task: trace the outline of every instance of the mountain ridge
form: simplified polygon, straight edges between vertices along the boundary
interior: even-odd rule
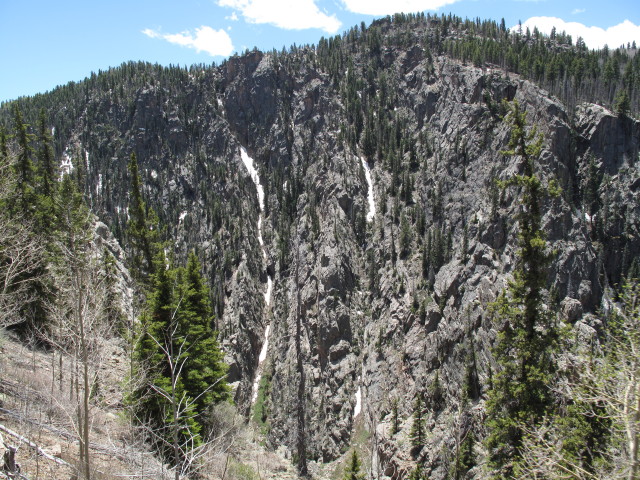
[[[211,286],[216,321],[239,408],[248,414],[266,326],[272,325],[264,370],[270,382],[266,395],[269,447],[285,446],[293,457],[327,462],[339,457],[352,441],[356,392],[361,390],[364,425],[380,444],[371,455],[381,473],[413,461],[388,432],[393,398],[402,417],[409,419],[414,396],[442,383],[442,408],[430,407],[433,433],[422,459],[432,478],[445,478],[454,436],[446,427],[455,417],[468,356],[474,353],[478,390],[472,424],[480,429],[484,393],[495,365],[490,352],[497,332],[488,309],[513,272],[517,246],[517,191],[500,188],[498,182],[522,171],[518,160],[503,155],[510,133],[502,101],[518,100],[545,138],[537,172],[545,184],[557,183],[563,194],[545,200],[543,223],[551,248],[557,252],[548,275],[548,289],[563,315],[574,324],[598,329],[593,316],[609,288],[622,281],[640,252],[638,185],[640,123],[623,111],[614,113],[595,102],[613,105],[615,87],[585,80],[562,100],[510,69],[505,53],[503,66],[481,58],[495,45],[512,42],[527,53],[551,40],[505,32],[495,23],[403,15],[382,19],[311,46],[296,47],[287,52],[249,52],[210,68],[174,69],[133,63],[49,94],[16,101],[28,116],[49,102],[57,159],[69,156],[86,172],[85,195],[92,210],[126,246],[127,158],[132,151],[139,159],[145,194],[179,257],[196,250]],[[260,211],[254,184],[241,161],[242,148],[252,157],[265,190],[262,227],[267,258],[263,258],[256,226]],[[565,44],[555,53],[588,59],[601,55]],[[272,308],[263,308],[267,277],[273,278]],[[374,217],[368,222],[370,184],[377,202]],[[568,75],[550,89],[557,90],[576,81]],[[596,182],[595,199],[587,200],[588,182]],[[637,90],[631,90],[630,111],[637,111]],[[579,99],[591,91],[592,103]],[[597,178],[589,178],[593,161]],[[544,70],[540,83],[550,82]],[[624,72],[615,85],[624,85]]]

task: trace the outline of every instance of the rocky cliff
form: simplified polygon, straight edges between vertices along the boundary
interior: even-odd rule
[[[554,305],[571,324],[588,322],[608,287],[619,282],[632,267],[640,249],[640,175],[639,171],[640,123],[589,101],[570,107],[533,82],[488,62],[476,67],[445,54],[439,23],[395,24],[391,19],[311,47],[295,48],[287,52],[249,52],[217,66],[176,70],[131,63],[44,96],[19,101],[28,113],[45,104],[54,123],[57,155],[86,170],[86,192],[94,211],[126,246],[128,155],[136,152],[149,204],[158,212],[165,234],[180,257],[194,248],[205,266],[212,288],[219,329],[239,407],[248,413],[266,327],[270,325],[265,363],[260,365],[269,446],[285,445],[294,459],[332,461],[348,448],[357,425],[370,433],[374,447],[372,468],[395,479],[412,464],[407,436],[415,395],[427,393],[430,433],[423,457],[432,478],[445,478],[455,443],[463,383],[473,380],[472,414],[463,420],[482,428],[483,397],[494,365],[490,350],[497,332],[487,308],[505,286],[515,265],[519,191],[498,184],[521,171],[519,159],[503,155],[510,133],[501,101],[518,101],[545,139],[537,171],[544,184],[560,186],[561,195],[544,199],[544,227],[554,256],[548,275],[548,289]],[[261,210],[255,184],[242,160],[241,148],[253,160],[265,198]],[[390,433],[395,404],[400,418],[400,433]],[[269,278],[274,282],[270,303],[264,302]]]

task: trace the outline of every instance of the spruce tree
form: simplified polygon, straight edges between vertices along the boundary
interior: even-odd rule
[[[142,185],[139,173],[136,155],[132,152],[128,166],[131,181],[130,194],[128,233],[131,242],[132,256],[131,260],[134,273],[138,280],[144,283],[148,283],[154,271],[154,261],[158,247],[158,223],[156,213],[147,207],[142,194]]]
[[[200,267],[195,254],[191,253],[186,268],[168,265],[163,251],[158,251],[146,308],[141,318],[141,330],[135,354],[144,382],[132,393],[133,411],[137,419],[145,424],[155,432],[161,432],[159,450],[177,466],[184,467],[189,451],[201,444],[203,428],[207,426],[205,415],[210,406],[229,398],[229,388],[225,380],[226,367],[212,327],[212,313],[207,289],[201,276]]]
[[[33,135],[28,132],[28,125],[24,123],[22,113],[16,105],[14,105],[14,120],[15,136],[18,148],[17,156],[17,160],[14,165],[16,176],[16,200],[15,204],[10,206],[14,213],[19,212],[28,219],[32,218],[34,212],[35,178],[35,170],[32,159],[33,149],[31,143]]]
[[[364,480],[365,476],[361,471],[361,462],[357,453],[355,449],[354,449],[348,463],[346,467],[343,475],[342,480]]]
[[[486,442],[489,452],[489,462],[494,471],[495,478],[510,478],[514,465],[518,462],[525,428],[536,424],[552,410],[552,398],[549,386],[554,370],[553,355],[557,342],[557,334],[551,313],[543,306],[543,290],[546,284],[547,268],[550,259],[541,225],[541,199],[544,189],[540,180],[534,172],[534,163],[541,153],[542,141],[535,128],[527,133],[525,112],[521,111],[518,103],[514,102],[510,107],[508,118],[512,128],[507,154],[523,159],[523,173],[512,178],[506,184],[521,188],[519,223],[519,247],[515,271],[506,291],[502,293],[492,308],[501,329],[493,353],[500,369],[493,378],[493,385],[488,394],[487,409],[489,433]]]
[[[184,305],[181,315],[182,332],[188,342],[189,356],[185,366],[185,372],[184,383],[187,394],[193,398],[198,412],[204,412],[209,405],[219,402],[229,397],[229,388],[224,379],[226,372],[226,367],[223,362],[223,355],[217,341],[217,333],[213,329],[213,320],[212,309],[209,298],[209,290],[202,278],[200,264],[193,250],[189,256],[186,267],[182,276],[182,288],[184,295]]]
[[[44,109],[42,109],[39,115],[37,127],[39,146],[37,154],[38,163],[36,168],[37,184],[37,205],[36,218],[38,225],[42,232],[46,237],[50,236],[55,222],[56,210],[55,197],[56,189],[58,184],[56,176],[57,170],[52,145],[52,139],[47,129]]]
[[[424,404],[421,393],[417,393],[414,404],[413,421],[409,435],[411,442],[413,452],[419,452],[424,445],[425,441],[424,409]]]
[[[47,129],[46,118],[44,109],[41,109],[38,119],[37,127],[39,144],[37,169],[39,184],[39,189],[41,194],[48,197],[52,197],[57,183],[56,175],[57,171],[52,145],[52,138]]]

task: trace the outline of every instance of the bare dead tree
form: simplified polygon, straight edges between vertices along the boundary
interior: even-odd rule
[[[91,397],[98,378],[101,363],[104,359],[102,348],[105,339],[110,336],[113,325],[109,324],[108,317],[105,313],[105,301],[106,297],[104,275],[100,268],[101,263],[88,238],[79,236],[70,242],[58,245],[61,261],[54,267],[58,292],[56,300],[50,307],[50,314],[55,324],[47,341],[72,357],[74,363],[70,382],[70,396],[75,412],[68,414],[80,440],[79,445],[80,474],[86,479],[91,478],[90,452],[89,448],[91,427],[92,409]]]

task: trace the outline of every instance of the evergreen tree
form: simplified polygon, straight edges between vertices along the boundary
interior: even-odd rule
[[[425,443],[425,432],[424,405],[421,393],[417,393],[414,404],[413,421],[409,435],[414,452],[419,452]]]
[[[147,307],[141,319],[142,330],[136,349],[136,358],[145,381],[132,393],[133,409],[137,419],[159,434],[158,449],[177,466],[183,469],[188,463],[189,452],[202,442],[202,428],[206,426],[205,413],[211,405],[229,398],[229,388],[224,378],[227,369],[222,361],[223,356],[217,343],[216,335],[211,326],[212,316],[207,290],[200,273],[200,266],[194,254],[190,254],[187,268],[168,266],[164,253],[160,250],[156,256],[156,264],[151,278],[152,288],[147,301]]]
[[[39,193],[47,197],[53,197],[57,182],[56,174],[57,170],[52,145],[52,138],[48,131],[44,109],[41,109],[38,119],[37,127],[39,144],[37,169],[39,184]]]
[[[189,356],[185,366],[184,384],[186,393],[193,398],[198,412],[204,412],[209,405],[219,402],[229,397],[229,388],[224,379],[226,372],[226,367],[223,362],[223,354],[217,342],[217,333],[213,329],[213,318],[211,305],[209,299],[209,290],[202,278],[200,264],[193,250],[189,255],[186,268],[182,276],[182,284],[184,299],[184,305],[181,317],[182,333],[188,342]]]
[[[0,126],[0,165],[3,169],[8,163],[9,156],[8,152],[7,137],[5,129],[3,126]]]
[[[57,170],[52,145],[52,139],[47,129],[44,109],[42,109],[39,115],[37,127],[39,144],[39,148],[37,154],[38,161],[36,170],[37,178],[37,203],[36,220],[41,232],[46,237],[50,236],[56,221],[55,218],[56,214],[55,195],[58,182],[56,176]]]
[[[346,467],[343,475],[342,480],[364,480],[365,476],[361,471],[361,462],[357,453],[355,449],[354,449],[348,463]]]
[[[391,434],[394,435],[399,432],[399,426],[398,403],[398,399],[394,398],[391,403],[392,415],[392,421]]]
[[[427,478],[424,473],[421,464],[418,464],[411,472],[409,478],[408,476],[408,480],[424,480]]]
[[[35,170],[32,159],[33,149],[31,145],[32,134],[28,133],[28,125],[24,123],[22,113],[14,103],[14,121],[15,135],[18,147],[17,160],[14,166],[16,174],[16,200],[15,205],[10,206],[13,212],[17,213],[16,209],[28,218],[31,218],[34,212],[34,196],[35,192],[34,185]]]
[[[128,166],[131,179],[128,232],[130,239],[132,251],[132,268],[137,278],[144,283],[148,282],[150,277],[154,272],[154,260],[158,246],[158,221],[155,212],[148,208],[143,198],[141,182],[136,155],[132,152]]]
[[[619,117],[624,117],[628,115],[630,107],[630,101],[628,93],[627,93],[626,89],[618,93],[615,99],[614,104],[614,109],[616,113]]]
[[[542,292],[546,282],[546,268],[550,260],[541,226],[540,200],[543,193],[543,186],[534,172],[534,163],[541,153],[542,139],[533,128],[528,134],[526,128],[526,114],[520,110],[518,103],[514,102],[510,108],[509,118],[512,130],[507,154],[522,157],[524,173],[510,180],[507,184],[521,187],[521,194],[519,219],[519,251],[513,279],[493,306],[494,313],[502,326],[493,352],[500,369],[493,378],[493,386],[489,392],[487,406],[489,434],[486,441],[490,457],[490,463],[496,478],[508,478],[512,475],[514,464],[518,462],[525,427],[537,424],[552,408],[552,398],[549,386],[554,371],[553,354],[556,347],[557,334],[551,314],[543,308]]]

